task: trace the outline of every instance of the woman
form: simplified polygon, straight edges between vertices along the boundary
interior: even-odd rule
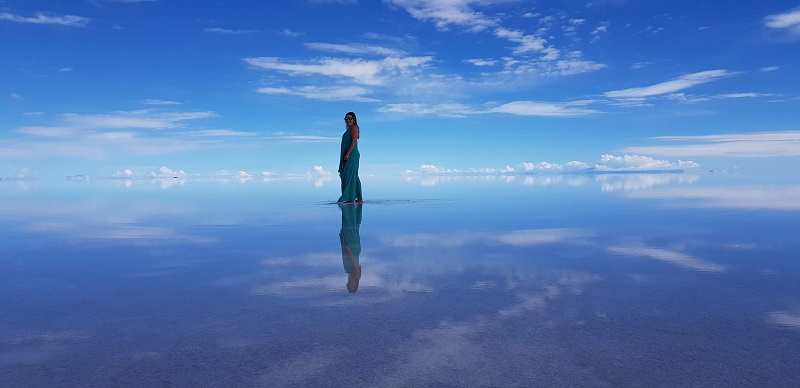
[[[342,137],[339,168],[338,169],[341,181],[341,187],[342,195],[336,202],[350,204],[363,202],[361,183],[358,173],[360,154],[357,147],[357,141],[359,138],[359,129],[355,113],[349,111],[345,117],[346,130]]]

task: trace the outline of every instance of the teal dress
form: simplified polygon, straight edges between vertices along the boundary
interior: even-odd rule
[[[336,202],[349,202],[363,199],[362,193],[361,182],[358,174],[360,154],[357,146],[351,151],[348,161],[342,160],[352,141],[351,129],[349,127],[342,137],[341,148],[338,171],[341,179],[341,187],[342,195]]]

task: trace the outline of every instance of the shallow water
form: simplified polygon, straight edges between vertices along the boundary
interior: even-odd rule
[[[770,179],[722,172],[693,174],[556,175],[552,176],[364,178],[366,204],[343,206],[334,204],[338,182],[298,180],[254,181],[164,181],[0,182],[0,312],[0,386],[572,386],[800,386],[800,240],[800,185],[789,179]],[[361,275],[348,278],[348,249],[360,263]],[[347,284],[358,281],[358,292],[348,292]]]

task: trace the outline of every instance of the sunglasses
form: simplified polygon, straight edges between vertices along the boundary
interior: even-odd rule
[[[343,119],[346,121],[351,121],[354,119],[351,117],[347,117]]]

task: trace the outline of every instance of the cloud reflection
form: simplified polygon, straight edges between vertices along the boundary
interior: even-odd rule
[[[749,186],[666,188],[647,191],[629,193],[628,196],[636,198],[663,199],[674,199],[691,200],[685,204],[691,207],[762,209],[800,211],[800,185],[751,185]]]
[[[800,314],[794,314],[787,312],[782,311],[780,312],[772,312],[768,313],[768,318],[767,320],[769,323],[794,329],[800,330]]]
[[[609,247],[608,251],[613,254],[619,255],[644,257],[673,264],[688,269],[704,272],[713,272],[717,273],[725,271],[725,267],[714,263],[704,261],[682,253],[662,249],[639,246],[624,247],[620,246],[618,247]]]

